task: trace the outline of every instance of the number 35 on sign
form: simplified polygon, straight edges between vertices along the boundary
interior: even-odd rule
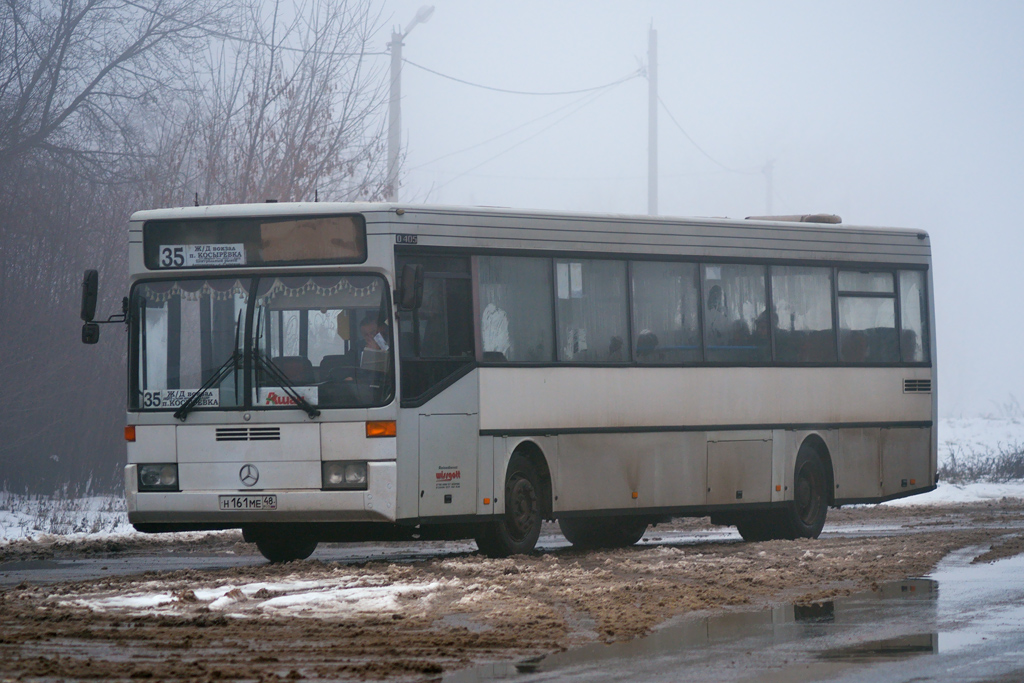
[[[184,245],[162,245],[159,249],[159,263],[161,268],[179,268],[206,267],[230,265],[245,265],[245,249],[243,243],[235,244],[206,244]]]

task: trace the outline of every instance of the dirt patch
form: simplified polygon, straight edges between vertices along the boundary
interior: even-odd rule
[[[992,545],[980,562],[1021,552],[1020,504],[918,509],[897,508],[830,512],[830,521],[861,526],[880,522],[911,531],[880,536],[829,536],[814,540],[743,543],[734,540],[678,543],[657,542],[625,549],[583,553],[570,548],[501,560],[488,559],[475,553],[454,553],[416,562],[347,564],[313,561],[218,570],[163,572],[43,586],[22,585],[0,593],[0,677],[42,677],[74,680],[115,678],[280,680],[306,678],[415,680],[475,663],[538,655],[592,642],[607,642],[638,637],[672,617],[697,611],[760,607],[781,602],[811,603],[858,591],[886,581],[925,574],[949,551],[971,545]],[[658,538],[661,531],[703,529],[707,522],[688,520],[656,528],[647,539]]]
[[[90,556],[117,556],[150,554],[162,552],[215,554],[230,552],[236,554],[258,554],[253,545],[243,543],[241,532],[237,530],[216,532],[192,532],[188,533],[120,536],[97,539],[72,539],[56,536],[38,540],[19,540],[0,546],[0,562],[42,559],[57,559]]]
[[[995,539],[989,550],[974,558],[973,563],[979,563],[990,562],[1024,553],[1024,535],[1020,534],[1015,534],[1004,537]]]

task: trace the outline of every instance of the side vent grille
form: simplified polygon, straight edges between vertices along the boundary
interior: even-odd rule
[[[903,389],[904,393],[931,393],[931,379],[904,379],[903,384]]]
[[[220,442],[225,441],[275,441],[280,440],[280,427],[224,427],[216,429],[216,441]]]

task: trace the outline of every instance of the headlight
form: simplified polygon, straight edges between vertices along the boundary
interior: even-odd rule
[[[322,462],[322,480],[324,489],[363,490],[367,490],[367,464],[363,462]]]
[[[179,491],[177,464],[142,464],[138,466],[139,491]]]

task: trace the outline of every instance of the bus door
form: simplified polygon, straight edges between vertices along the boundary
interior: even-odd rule
[[[408,255],[397,258],[398,273],[408,263],[418,263],[424,266],[423,304],[415,311],[402,313],[400,318],[401,406],[418,425],[419,497],[419,517],[432,517],[476,513],[477,457],[479,434],[479,387],[470,372],[474,366],[473,298],[470,258],[462,257]]]

